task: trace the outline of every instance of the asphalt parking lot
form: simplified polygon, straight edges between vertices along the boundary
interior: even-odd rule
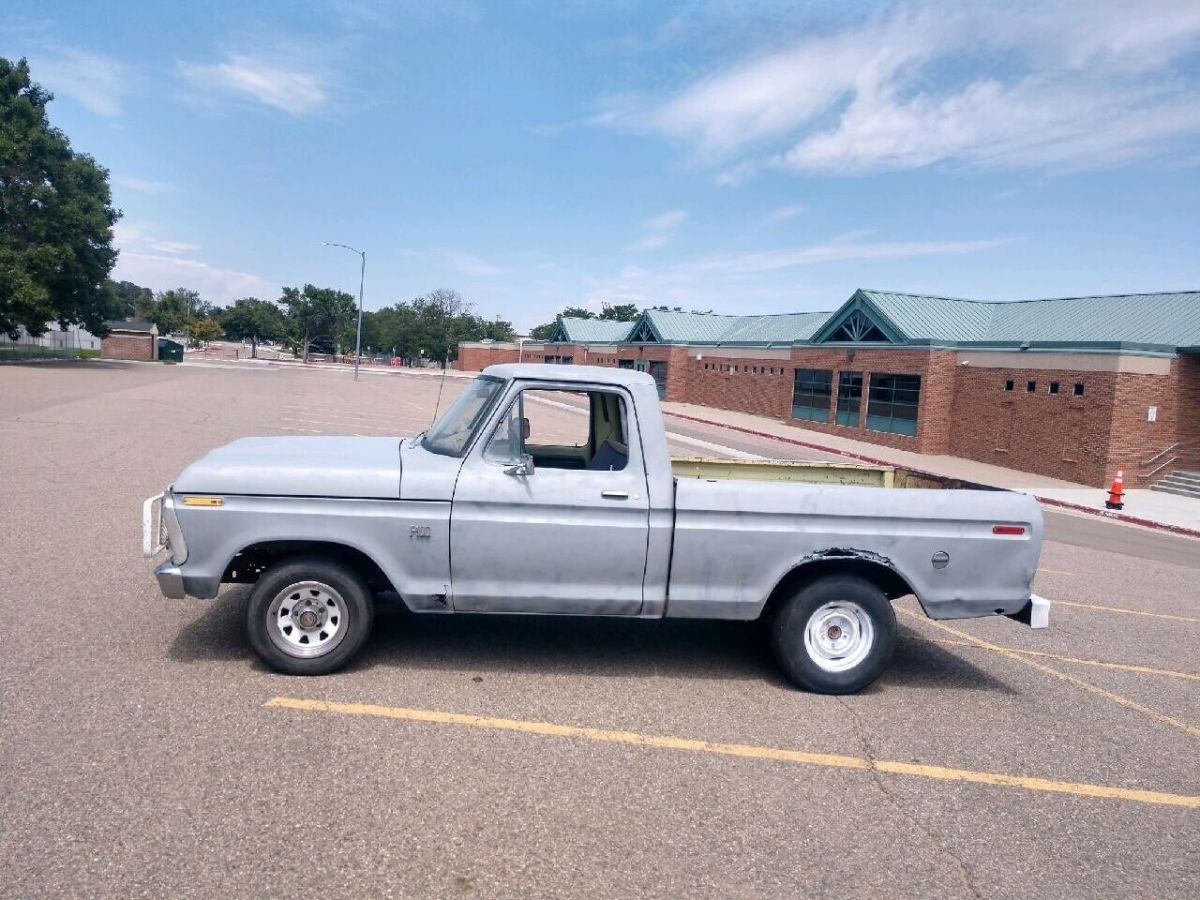
[[[0,549],[3,664],[0,668],[0,895],[7,896],[651,896],[1194,897],[1200,877],[1200,542],[1060,514],[1052,520],[1035,589],[1054,601],[1050,630],[1033,632],[1006,620],[931,623],[910,599],[899,601],[902,637],[892,669],[870,691],[841,699],[797,692],[782,681],[754,624],[494,617],[418,617],[384,606],[365,655],[347,671],[317,680],[271,674],[252,654],[241,633],[247,588],[228,587],[217,601],[164,601],[140,552],[140,504],[207,449],[249,434],[410,434],[427,426],[441,388],[443,408],[463,383],[420,375],[369,375],[357,384],[344,372],[261,366],[169,366],[96,362],[0,366]],[[670,423],[673,453],[690,456],[740,454],[817,459],[818,453],[705,426]]]

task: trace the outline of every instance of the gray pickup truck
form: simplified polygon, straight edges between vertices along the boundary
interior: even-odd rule
[[[145,553],[169,555],[155,570],[160,590],[168,598],[215,598],[224,583],[254,583],[246,617],[249,641],[268,666],[290,674],[328,674],[347,663],[368,639],[376,594],[396,597],[416,613],[507,613],[764,620],[781,667],[796,684],[818,692],[849,693],[874,682],[891,659],[898,629],[890,600],[912,593],[931,619],[1006,615],[1037,628],[1048,624],[1048,602],[1030,592],[1040,553],[1043,517],[1031,496],[1000,491],[888,489],[680,475],[674,470],[655,384],[649,375],[622,369],[527,364],[493,366],[475,378],[431,429],[415,437],[248,437],[216,449],[188,467],[164,493],[146,500],[143,517]]]

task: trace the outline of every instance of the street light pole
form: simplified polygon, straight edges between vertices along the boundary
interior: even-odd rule
[[[360,287],[358,309],[354,377],[355,381],[359,380],[359,365],[361,353],[362,320],[363,310],[363,287],[365,280],[365,252],[344,244],[325,241],[323,245],[343,248],[360,255],[361,264],[360,273]]]

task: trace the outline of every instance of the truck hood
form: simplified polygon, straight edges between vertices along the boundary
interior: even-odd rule
[[[174,491],[184,493],[275,496],[338,497],[380,499],[398,499],[400,495],[400,437],[285,436],[244,438],[217,448],[186,468],[175,482]]]

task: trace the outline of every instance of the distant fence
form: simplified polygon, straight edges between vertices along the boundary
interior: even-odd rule
[[[5,335],[0,335],[0,361],[8,361],[39,359],[71,359],[86,355],[99,355],[99,350],[91,345],[97,341],[93,338],[89,340],[81,338],[78,331],[58,331],[48,332],[39,337],[32,337],[22,329],[16,341],[12,340]]]

